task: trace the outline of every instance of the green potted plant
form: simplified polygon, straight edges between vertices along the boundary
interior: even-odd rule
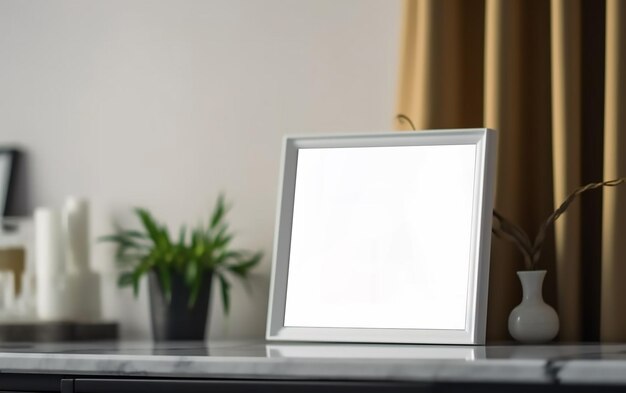
[[[222,195],[220,195],[207,225],[200,225],[188,232],[186,226],[182,226],[176,239],[172,238],[166,225],[157,222],[148,210],[140,208],[134,210],[142,225],[142,230],[120,229],[114,234],[102,237],[101,240],[114,243],[117,247],[115,257],[121,268],[118,285],[122,287],[132,286],[136,297],[141,278],[147,274],[148,278],[153,336],[156,341],[175,340],[204,340],[212,280],[218,279],[224,311],[228,313],[230,306],[230,275],[245,280],[251,268],[258,264],[262,257],[262,253],[231,249],[232,235],[224,218],[228,209]]]

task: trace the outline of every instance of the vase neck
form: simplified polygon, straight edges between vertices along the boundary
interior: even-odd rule
[[[543,302],[542,287],[544,279],[546,272],[545,270],[539,270],[537,271],[521,271],[517,273],[520,279],[523,291],[523,297],[525,301],[532,301]]]

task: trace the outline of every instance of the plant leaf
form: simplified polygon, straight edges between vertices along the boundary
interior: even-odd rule
[[[180,230],[179,235],[178,246],[182,248],[184,247],[185,243],[186,235],[186,231],[187,229],[185,225],[183,225]]]
[[[133,270],[132,276],[133,282],[132,280],[133,288],[133,292],[135,297],[137,297],[139,293],[139,285],[140,279],[143,273],[138,269],[137,268],[134,272]]]
[[[225,198],[223,194],[219,194],[218,198],[211,217],[210,222],[210,229],[214,229],[219,225],[227,211],[227,208],[225,202]]]
[[[159,278],[160,280],[161,286],[168,303],[171,301],[172,292],[171,285],[171,277],[169,269],[165,265],[161,264],[158,267]]]
[[[258,264],[262,258],[262,253],[260,252],[252,256],[250,259],[242,261],[234,265],[229,266],[228,269],[230,271],[241,278],[245,278],[248,274],[249,270]]]
[[[218,272],[217,274],[219,279],[222,298],[223,308],[226,315],[228,315],[230,307],[230,296],[229,298],[230,286],[231,286],[227,279],[222,274]]]
[[[130,253],[126,251],[116,254],[115,258],[118,263],[118,264],[123,265],[139,262],[147,256],[146,254],[136,253]]]
[[[134,277],[133,272],[124,272],[119,275],[118,280],[117,282],[119,287],[123,287],[132,285],[134,281]]]
[[[132,230],[128,229],[130,230],[118,230],[117,233],[118,234],[128,238],[143,239],[148,239],[148,237],[146,233],[135,230]]]
[[[189,308],[193,308],[197,300],[201,286],[202,286],[203,276],[202,274],[197,274],[194,278],[194,280],[191,286],[190,295],[188,302],[188,306]]]
[[[147,232],[150,238],[155,245],[159,246],[159,241],[161,234],[155,221],[151,214],[148,210],[141,208],[136,208],[135,211]]]
[[[126,230],[119,228],[115,234],[108,236],[103,236],[100,240],[114,243],[117,247],[115,257],[118,263],[132,263],[132,271],[126,271],[118,276],[118,285],[123,286],[132,285],[134,293],[138,295],[141,278],[150,271],[156,274],[164,294],[170,301],[172,289],[172,274],[183,274],[185,285],[190,289],[189,307],[193,307],[206,277],[213,277],[207,272],[212,272],[218,277],[224,310],[228,314],[230,307],[230,292],[231,286],[229,274],[244,280],[248,273],[261,259],[261,253],[253,254],[241,251],[229,249],[234,236],[224,218],[229,210],[224,195],[219,194],[208,224],[202,223],[195,228],[183,226],[179,229],[177,238],[172,239],[167,226],[159,223],[147,209],[137,208],[134,211],[141,223],[141,230]]]
[[[188,262],[185,269],[185,280],[187,284],[187,285],[191,287],[197,279],[199,272],[198,264],[197,260],[193,259]]]
[[[169,229],[165,225],[161,227],[161,246],[166,249],[171,248],[172,244],[172,241],[170,236]]]
[[[98,241],[105,242],[115,243],[119,246],[133,247],[136,248],[143,248],[147,246],[142,243],[131,237],[130,237],[123,233],[113,235],[103,236],[98,239]]]

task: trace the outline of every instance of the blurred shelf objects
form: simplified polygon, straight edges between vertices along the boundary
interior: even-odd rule
[[[18,149],[0,146],[0,341],[52,341],[109,340],[117,338],[118,326],[115,322],[103,321],[101,317],[100,276],[90,268],[89,202],[86,198],[68,197],[62,209],[38,207],[31,216],[25,206],[25,189],[21,187],[19,179],[26,174],[20,170],[23,155]]]

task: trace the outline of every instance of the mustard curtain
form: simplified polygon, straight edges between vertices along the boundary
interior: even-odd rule
[[[626,68],[626,5],[624,1],[616,0],[608,0],[606,10],[606,59],[604,153],[604,171],[607,178],[626,173]],[[624,282],[626,275],[626,196],[626,189],[623,188],[604,192],[603,209],[602,275],[601,334],[603,339],[610,341],[624,340],[626,336],[626,317],[624,313],[626,302],[626,286]]]
[[[626,175],[626,76],[620,66],[626,62],[626,3],[615,0],[405,0],[398,112],[410,116],[418,129],[469,127],[490,127],[500,131],[496,208],[534,236],[539,225],[571,190],[582,184]],[[539,267],[548,269],[543,297],[558,310],[561,321],[560,340],[626,340],[626,317],[622,316],[626,301],[626,244],[619,236],[626,236],[626,186],[585,195],[561,217],[548,241]],[[487,340],[508,340],[507,315],[521,299],[521,289],[515,272],[522,268],[522,258],[511,245],[494,238],[492,252]],[[397,124],[398,129],[406,129],[406,124]]]

